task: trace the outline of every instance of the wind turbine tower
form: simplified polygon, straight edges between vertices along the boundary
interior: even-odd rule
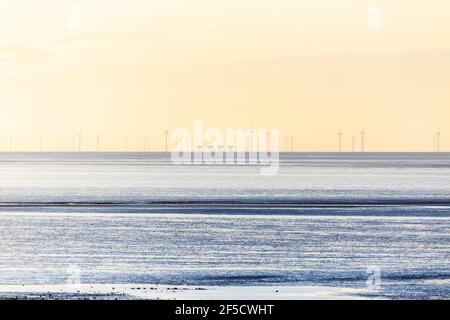
[[[361,152],[365,152],[365,136],[366,134],[364,129],[360,132],[361,136]]]
[[[82,134],[81,132],[77,135],[78,139],[78,152],[81,152],[82,148]]]
[[[339,152],[342,152],[342,130],[339,130],[341,131],[337,134],[338,136],[338,142],[339,140],[338,144],[339,143],[338,149],[339,147]]]
[[[440,152],[440,133],[441,135],[440,128],[438,132],[436,132],[436,151],[439,152]]]
[[[269,129],[266,129],[265,133],[266,141],[266,150],[264,151],[269,152],[270,146],[271,145],[270,142],[269,138],[270,140],[269,134],[270,136]]]
[[[169,130],[170,127],[168,127],[165,131],[164,129],[165,139],[165,152],[168,152],[168,136],[169,132],[170,128]]]
[[[290,138],[290,151],[292,154],[293,150],[293,142],[294,138],[292,135]]]
[[[96,137],[96,151],[99,152],[100,148],[100,136],[97,132]]]
[[[355,152],[355,136],[352,136],[352,152]]]
[[[249,142],[248,151],[251,152],[252,152],[253,148],[253,126],[252,124],[249,130]]]

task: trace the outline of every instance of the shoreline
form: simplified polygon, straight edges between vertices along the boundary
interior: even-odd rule
[[[147,284],[92,284],[66,285],[0,285],[0,300],[325,300],[370,299],[362,294],[370,293],[369,289],[361,289],[313,286],[188,286],[184,285],[180,286]]]

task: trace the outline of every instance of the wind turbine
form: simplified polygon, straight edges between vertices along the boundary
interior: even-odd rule
[[[439,152],[440,152],[440,133],[441,135],[440,128],[438,132],[436,132],[436,151]]]
[[[99,152],[100,148],[100,136],[98,132],[97,131],[96,138],[96,151]]]
[[[292,154],[293,150],[293,142],[294,138],[292,135],[290,138],[290,151]]]
[[[361,152],[365,152],[365,129],[362,129],[361,133],[360,131],[361,139]]]
[[[40,152],[44,151],[43,150],[43,137],[40,137]]]
[[[58,153],[60,150],[60,139],[61,138],[57,137],[57,149],[56,147]]]
[[[170,130],[170,126],[168,126],[167,129],[164,130],[165,138],[165,152],[168,152],[168,135]]]
[[[352,152],[355,152],[355,136],[352,136]]]
[[[77,135],[78,139],[78,152],[81,152],[82,148],[81,145],[82,147],[82,134],[81,132]]]
[[[9,138],[9,151],[12,152],[13,150],[13,138],[11,135]]]
[[[269,134],[269,129],[266,129],[265,136],[266,134],[266,152],[269,152],[269,145],[271,145],[270,142],[269,138],[270,132]]]
[[[336,135],[338,135],[339,147],[339,152],[342,152],[342,130],[340,130],[338,134]]]
[[[251,124],[249,131],[249,137],[250,139],[249,144],[249,152],[252,152],[253,146],[253,124]]]

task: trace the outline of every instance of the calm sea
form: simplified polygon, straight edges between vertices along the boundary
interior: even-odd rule
[[[370,295],[397,298],[450,298],[450,154],[400,153],[394,154],[372,153],[302,153],[282,154],[279,174],[272,176],[262,176],[257,166],[172,165],[168,155],[160,153],[0,153],[0,284],[36,284],[65,283],[75,265],[81,272],[81,281],[88,283],[137,283],[247,285],[323,285],[364,288],[372,270],[380,270],[380,287]]]

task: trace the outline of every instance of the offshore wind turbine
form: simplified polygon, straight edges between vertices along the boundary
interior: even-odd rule
[[[352,152],[355,152],[355,136],[352,136]]]
[[[293,150],[293,142],[294,138],[292,135],[290,138],[290,151],[292,154]]]
[[[337,136],[338,134],[338,148],[339,152],[342,152],[342,129],[338,132]]]
[[[265,133],[266,139],[266,150],[264,151],[269,152],[270,141],[269,138],[270,132],[269,134],[269,129],[266,129]]]
[[[249,137],[250,141],[249,142],[249,146],[248,151],[251,152],[252,152],[253,148],[253,124],[251,124],[249,131]]]
[[[167,129],[164,130],[165,138],[165,152],[168,152],[168,135],[170,130],[170,126],[168,126]]]
[[[440,152],[440,133],[441,135],[440,128],[436,133],[436,152]]]
[[[96,151],[99,152],[100,148],[100,136],[98,132],[97,131],[96,138]]]
[[[258,141],[259,143],[258,136],[258,130],[254,128],[254,124],[252,123],[251,123],[249,132],[250,138],[249,152],[252,153],[257,152],[255,151],[259,150]],[[256,137],[256,142],[255,140]]]
[[[77,135],[78,139],[78,152],[81,152],[82,148],[82,134],[81,132]]]
[[[365,129],[362,129],[361,133],[360,131],[361,139],[361,152],[365,152],[365,138],[366,132],[365,134]]]

